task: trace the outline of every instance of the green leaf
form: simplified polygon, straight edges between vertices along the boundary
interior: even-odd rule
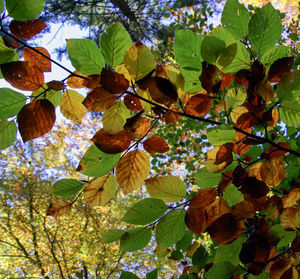
[[[224,192],[223,193],[223,199],[227,201],[228,205],[234,205],[242,201],[244,198],[243,194],[232,184],[228,186],[227,186]]]
[[[236,135],[234,130],[230,125],[226,124],[214,128],[210,128],[212,129],[207,130],[207,137],[210,144],[216,146],[224,144],[229,142],[233,142],[235,139]]]
[[[158,269],[157,268],[153,270],[147,274],[146,275],[146,279],[157,279],[158,277]]]
[[[84,183],[81,182],[77,180],[71,179],[62,179],[54,183],[52,191],[53,194],[66,198],[72,197],[75,194],[81,190],[84,184]]]
[[[146,228],[142,227],[144,228],[137,228],[130,230],[129,230],[122,235],[120,243],[120,247],[121,251],[134,251],[142,249],[148,244],[151,238],[152,234],[151,228]]]
[[[162,218],[158,223],[156,227],[156,239],[159,249],[164,250],[171,246],[181,239],[185,233],[186,229],[185,220],[186,211],[183,209],[176,209],[171,211]]]
[[[205,278],[210,279],[230,279],[232,276],[235,270],[234,266],[229,262],[218,262],[211,267],[205,275]]]
[[[181,68],[180,71],[182,74],[184,78],[184,92],[189,93],[196,93],[201,91],[202,90],[202,86],[199,78],[201,74],[201,70],[199,71],[185,70],[187,69]],[[201,66],[202,68],[202,65]]]
[[[120,154],[108,154],[101,151],[94,145],[92,145],[85,153],[78,166],[77,171],[78,171],[85,175],[92,177],[100,177],[108,173],[113,169],[120,159]]]
[[[138,277],[134,274],[130,272],[124,271],[122,271],[120,278],[121,279],[139,279],[139,277]]]
[[[127,49],[132,45],[132,41],[129,34],[123,26],[119,23],[115,23],[110,26],[100,37],[100,48],[105,60],[106,64],[112,68],[114,68],[123,62],[124,55]]]
[[[192,260],[193,265],[196,265],[200,267],[201,268],[203,268],[207,262],[208,258],[208,253],[205,247],[201,245],[196,251],[193,255]]]
[[[236,43],[237,45],[236,56],[235,56],[230,64],[222,69],[223,72],[226,73],[235,73],[240,70],[243,69],[250,69],[250,54],[248,50],[246,49],[245,45],[238,41]]]
[[[194,174],[195,184],[201,188],[202,189],[207,189],[215,187],[220,182],[222,178],[222,174],[220,173],[214,173],[210,172],[204,167],[199,170]]]
[[[17,129],[14,121],[10,121],[0,120],[0,149],[4,149],[8,147],[13,144],[16,138],[16,135]]]
[[[268,68],[277,60],[284,57],[290,57],[291,55],[291,51],[290,47],[282,45],[277,45],[263,55],[260,62],[265,65],[266,68]]]
[[[222,54],[223,53],[226,46],[226,43],[222,40],[216,37],[212,36],[206,36],[203,41],[201,48],[201,53],[205,61],[211,64],[214,64],[216,61]]]
[[[281,35],[282,27],[281,22],[278,11],[274,9],[274,8],[270,2],[261,8],[256,9],[255,14],[251,18],[249,24],[249,33],[248,38],[251,44],[253,51],[261,55],[267,52],[273,48],[278,41]]]
[[[9,0],[7,1],[6,2],[6,8],[8,12],[9,16],[17,20],[26,20],[33,19],[39,16],[43,9],[45,4],[45,0],[29,0],[31,1],[25,0]]]
[[[100,74],[103,67],[105,67],[105,64],[103,56],[101,52],[97,46],[92,40],[88,39],[67,39],[67,49],[69,58],[72,64],[76,70],[85,75]]]
[[[167,210],[167,206],[166,205],[162,200],[158,199],[151,198],[147,198],[138,202],[126,212],[125,216],[122,219],[122,221],[132,224],[141,225],[145,225],[150,223],[161,217],[165,212]]]
[[[32,91],[32,96],[40,96],[35,99],[46,99],[50,101],[53,105],[55,107],[57,107],[60,103],[62,99],[63,96],[61,92],[53,89],[48,89],[47,85],[45,83],[41,88],[33,92]],[[40,94],[45,91],[46,90],[45,94]]]
[[[203,60],[201,54],[201,45],[203,38],[199,35],[195,33],[190,30],[177,30],[175,33],[174,49],[176,61],[180,67],[186,70],[201,71],[202,69],[202,62]]]
[[[249,279],[269,279],[269,271],[265,270],[257,276],[255,276],[251,274],[250,273]]]
[[[299,97],[292,100],[288,100],[281,102],[280,109],[279,107],[280,119],[288,126],[300,126],[300,99]]]
[[[182,253],[180,251],[176,250],[171,252],[171,257],[172,259],[177,261],[182,259],[184,257]]]
[[[126,122],[126,119],[130,117],[130,112],[123,102],[119,101],[112,106],[104,112],[102,119],[103,125],[104,130],[108,133],[112,135],[113,135],[123,130],[123,127]]]
[[[278,97],[282,100],[290,100],[300,96],[300,70],[290,72],[282,77],[277,86],[276,93]]]
[[[184,235],[176,244],[176,249],[181,250],[183,252],[185,252],[187,248],[191,245],[193,237],[193,233],[189,230],[187,231],[186,231]]]
[[[246,237],[243,236],[235,240],[231,243],[226,245],[221,246],[218,246],[217,252],[215,257],[215,261],[216,263],[221,262],[228,261],[235,266],[239,264],[240,262],[239,258],[239,254],[241,250],[242,246],[243,243],[247,240]]]
[[[19,59],[19,54],[14,49],[10,48],[5,45],[3,40],[1,36],[0,38],[0,64],[4,64],[9,62],[18,61]]]
[[[0,13],[2,13],[4,9],[4,0],[0,0]]]
[[[11,89],[7,88],[0,88],[0,118],[5,119],[13,116],[17,114],[25,104],[26,98],[24,95]]]
[[[146,180],[145,181],[146,188],[148,193],[151,197],[163,200],[165,202],[173,202],[181,200],[186,196],[186,187],[184,183],[179,177],[170,175],[169,176],[157,177],[150,178]]]
[[[103,236],[102,242],[106,244],[112,243],[113,242],[118,241],[120,240],[122,235],[127,231],[123,230],[117,229],[112,229],[114,230],[107,231]]]
[[[222,25],[232,34],[235,39],[243,39],[247,36],[248,32],[248,24],[250,19],[248,10],[241,4],[240,4],[238,0],[227,0],[227,1],[224,7],[221,20],[222,21]]]
[[[270,236],[273,241],[278,242],[276,246],[276,247],[280,249],[281,248],[287,246],[291,243],[293,242],[293,241],[296,237],[296,232],[294,231],[288,231],[284,230],[281,224],[277,224],[273,226],[272,226],[269,232]]]
[[[231,109],[237,107],[241,105],[245,102],[247,95],[247,93],[245,89],[243,88],[232,88],[228,90],[225,96],[226,108],[227,109]]]

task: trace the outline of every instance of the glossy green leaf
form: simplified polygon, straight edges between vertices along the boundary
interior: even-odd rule
[[[122,219],[122,221],[132,224],[141,225],[145,225],[150,223],[161,217],[165,212],[167,210],[167,206],[166,205],[162,200],[158,199],[151,198],[147,198],[140,201],[135,204],[127,211],[125,215]]]
[[[292,100],[288,100],[281,102],[280,108],[279,110],[280,118],[286,125],[291,126],[300,126],[300,99],[299,97]]]
[[[215,146],[224,144],[229,142],[233,142],[235,139],[236,135],[234,130],[231,125],[224,124],[215,128],[210,128],[212,129],[207,130],[207,137],[210,144]]]
[[[126,122],[126,119],[130,117],[130,112],[123,102],[119,101],[120,102],[117,102],[112,106],[104,112],[102,119],[103,125],[104,130],[108,133],[112,135],[113,135],[123,130],[123,127]]]
[[[181,239],[185,233],[186,229],[185,220],[186,211],[183,209],[176,209],[172,211],[171,211],[162,218],[158,223],[156,227],[156,234],[155,232],[156,239],[158,246],[161,250],[164,250],[171,246]]]
[[[221,20],[222,21],[222,25],[232,34],[235,39],[243,39],[247,36],[248,32],[248,24],[250,19],[248,10],[241,4],[240,4],[238,0],[227,0],[227,1],[224,7]]]
[[[208,271],[205,276],[205,278],[210,279],[230,279],[232,276],[235,270],[234,265],[233,265],[229,262],[219,262],[215,264],[208,270]]]
[[[76,70],[85,75],[100,74],[103,67],[105,67],[105,64],[103,56],[101,52],[97,46],[92,40],[88,39],[67,39],[67,49],[69,58],[72,64]]]
[[[251,18],[249,24],[249,33],[248,38],[251,44],[253,51],[262,55],[272,49],[278,41],[281,35],[282,28],[281,21],[279,16],[279,12],[275,9],[270,2],[263,7],[256,10],[254,15]]]
[[[245,89],[243,88],[232,88],[227,91],[225,96],[226,108],[227,110],[230,109],[237,107],[241,105],[245,102],[247,95],[247,93]]]
[[[300,70],[290,72],[282,77],[277,86],[276,93],[279,99],[284,100],[288,100],[293,99],[300,96]]]
[[[114,68],[123,62],[124,55],[126,51],[132,44],[131,38],[125,28],[119,23],[115,23],[110,26],[100,37],[100,48],[105,60],[106,64],[112,68]]]
[[[0,118],[5,119],[13,116],[17,114],[25,104],[26,98],[26,96],[20,93],[8,88],[0,88]]]
[[[6,8],[8,12],[9,16],[17,20],[26,20],[33,19],[39,16],[43,9],[44,9],[45,1],[46,0],[8,0],[6,2]]]
[[[139,277],[138,277],[134,274],[130,272],[124,271],[122,271],[121,274],[120,279],[139,279]]]
[[[60,103],[61,101],[63,96],[61,92],[53,89],[48,89],[48,88],[46,84],[44,84],[41,88],[33,92],[32,91],[32,96],[39,96],[35,99],[45,99],[49,100],[56,108]],[[45,94],[41,94],[44,92],[45,92]]]
[[[158,269],[157,268],[153,270],[147,274],[146,275],[146,279],[157,279],[158,277]]]
[[[53,185],[52,193],[59,196],[66,198],[72,197],[72,196],[80,191],[83,187],[84,183],[74,179],[62,179],[60,180],[55,182]]]
[[[181,68],[180,71],[182,74],[184,78],[184,91],[187,93],[196,93],[201,91],[202,90],[202,86],[199,78],[201,74],[201,70],[199,71],[185,70],[187,69]],[[202,64],[201,67],[202,69]]]
[[[100,177],[108,173],[113,169],[120,159],[120,154],[108,154],[101,151],[94,145],[92,145],[92,146],[88,148],[81,160],[77,169],[77,171],[78,171],[85,175],[92,177]]]
[[[195,33],[190,30],[177,30],[175,33],[174,49],[175,53],[175,57],[176,61],[180,67],[186,70],[201,71],[202,67],[202,62],[203,60],[201,54],[201,45],[203,38],[199,35]]]
[[[226,245],[219,246],[217,250],[217,252],[215,258],[216,263],[228,261],[235,266],[239,264],[240,262],[239,258],[239,254],[241,250],[242,246],[243,243],[247,240],[246,237],[243,236],[235,240],[231,243]]]
[[[17,129],[14,121],[10,121],[0,120],[0,149],[4,149],[8,147],[13,144],[16,138],[16,135]]]
[[[142,227],[144,228],[137,228],[130,230],[129,230],[122,235],[120,243],[120,247],[121,251],[134,251],[142,249],[148,244],[151,238],[152,234],[151,228],[146,228]]]
[[[8,63],[9,62],[18,61],[19,59],[19,54],[14,49],[10,48],[5,45],[3,40],[1,36],[0,38],[0,64]]]
[[[112,229],[114,230],[107,231],[103,236],[102,242],[108,244],[113,242],[118,241],[120,240],[122,235],[127,231],[124,230],[116,229]]]
[[[220,182],[222,178],[222,174],[220,173],[214,173],[210,172],[204,167],[199,170],[194,174],[195,184],[201,188],[199,189],[207,189],[215,187]]]
[[[243,194],[232,184],[228,186],[227,186],[224,192],[223,193],[223,199],[227,201],[228,205],[234,205],[242,201],[244,198]]]

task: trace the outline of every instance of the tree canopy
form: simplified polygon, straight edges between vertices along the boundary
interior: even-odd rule
[[[33,37],[45,28],[46,24],[38,17],[43,9],[45,0],[24,1],[11,0],[2,5],[3,19],[12,18],[8,30],[1,24],[1,71],[4,79],[17,89],[30,92],[24,94],[8,88],[0,88],[0,111],[0,146],[3,150],[14,143],[18,133],[24,143],[45,136],[55,125],[58,106],[63,116],[79,124],[89,111],[100,114],[101,125],[90,139],[91,143],[75,167],[81,178],[58,178],[51,189],[54,197],[43,214],[54,218],[74,213],[76,202],[83,200],[83,207],[103,206],[120,191],[128,197],[140,190],[143,196],[122,215],[122,221],[130,225],[125,229],[117,227],[103,234],[103,243],[119,242],[120,253],[128,254],[143,249],[155,238],[155,254],[160,257],[168,257],[182,265],[173,272],[181,278],[235,279],[240,278],[298,278],[300,257],[299,171],[300,163],[300,83],[298,34],[283,28],[282,21],[285,15],[268,3],[261,7],[247,7],[235,0],[228,0],[223,9],[220,25],[210,30],[177,27],[169,61],[158,63],[150,49],[140,40],[134,41],[121,23],[113,23],[99,36],[99,47],[91,39],[68,39],[66,43],[68,56],[76,71],[74,72],[52,59],[45,47],[31,47],[25,40]],[[55,81],[44,81],[44,73],[50,71],[53,62],[66,71],[67,76]],[[146,278],[164,277],[163,268],[158,268],[147,274]],[[122,269],[120,278],[139,278],[133,273]],[[81,88],[87,88],[87,94],[78,93]],[[22,49],[23,61],[18,57]]]

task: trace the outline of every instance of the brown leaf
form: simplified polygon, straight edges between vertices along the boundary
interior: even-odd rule
[[[63,90],[67,87],[66,86],[63,82],[55,80],[53,80],[51,81],[46,83],[48,88],[58,91]]]
[[[260,211],[264,209],[264,206],[267,199],[267,197],[266,195],[259,198],[257,198],[253,196],[251,195],[253,194],[244,194],[244,199],[247,201],[252,203],[254,207],[255,211]]]
[[[207,225],[209,226],[216,220],[223,215],[229,213],[231,213],[231,210],[227,203],[223,198],[219,197],[217,197],[214,202],[209,205],[206,209],[207,215]]]
[[[62,199],[57,199],[52,202],[49,207],[46,214],[48,216],[58,217],[67,213],[71,210],[72,206],[68,201],[60,200]]]
[[[83,84],[86,88],[93,89],[97,88],[101,86],[100,82],[101,78],[100,75],[94,74],[92,75],[88,75],[86,79],[83,79]]]
[[[296,230],[300,228],[300,211],[298,208],[294,208],[290,207],[289,208],[285,208],[283,212],[280,217],[280,222],[283,228],[287,230]]]
[[[138,117],[137,119],[132,122],[129,122],[127,118],[127,120],[125,126],[124,124],[124,128],[128,133],[129,137],[133,140],[133,139],[137,139],[142,137],[149,131],[150,127],[150,122],[151,122],[148,118],[144,117]]]
[[[291,267],[283,273],[281,277],[279,278],[282,279],[299,279],[299,274],[297,270],[293,265],[292,267]]]
[[[31,20],[24,21],[12,20],[10,23],[9,28],[12,34],[18,38],[21,39],[29,39],[33,37],[37,34],[41,32],[43,29],[47,27],[47,26],[42,20],[38,19],[33,19]]]
[[[17,48],[19,47],[19,43],[13,38],[5,36],[2,37],[2,38],[5,45],[5,46],[13,48]]]
[[[279,216],[280,216],[283,210],[283,206],[282,199],[275,195],[271,197],[270,197],[265,204],[265,206],[264,210],[266,214],[266,218],[267,218],[272,221],[273,221]]]
[[[255,116],[259,118],[261,117],[261,116],[264,112],[266,107],[266,103],[264,99],[259,95],[255,94],[254,96],[250,95],[247,99],[247,103],[246,101],[243,106],[245,106],[250,113]]]
[[[253,198],[259,198],[265,196],[270,190],[269,188],[264,181],[259,180],[255,177],[245,177],[241,182],[241,192],[244,194],[248,194]]]
[[[151,137],[150,137],[143,142],[143,146],[146,151],[151,154],[160,153],[164,153],[170,150],[168,143],[163,139],[157,136],[153,136]]]
[[[167,112],[164,116],[164,120],[166,123],[167,124],[174,124],[178,122],[181,118],[181,115],[175,112],[177,112],[181,111],[177,108],[173,108]]]
[[[221,86],[222,88],[229,87],[231,84],[234,78],[234,74],[226,73],[222,73],[222,86]]]
[[[104,131],[103,127],[94,135],[92,139],[91,139],[98,148],[102,151],[109,154],[113,154],[120,153],[124,151],[129,147],[131,140],[128,135],[128,132],[127,132],[123,130],[117,134],[111,135]]]
[[[248,201],[244,200],[243,201],[233,206],[232,211],[233,216],[237,219],[240,220],[242,220],[250,218],[255,215],[255,209],[252,203]]]
[[[67,79],[67,82],[70,88],[76,88],[74,89],[83,88],[87,87],[85,85],[85,79],[75,76],[72,76]],[[87,78],[87,76],[83,75],[77,71],[74,71],[74,74],[80,75]]]
[[[246,137],[245,135],[239,132],[235,131],[236,133],[236,137],[234,143],[233,141],[234,145],[233,152],[238,155],[242,155],[247,153],[249,151],[250,147],[250,145],[244,143],[243,141]],[[251,133],[251,128],[247,128],[249,129],[243,130],[246,132]]]
[[[241,184],[243,179],[246,179],[244,178],[248,177],[248,173],[247,172],[242,165],[238,165],[234,170],[232,174],[232,182],[236,187],[240,187]]]
[[[51,61],[48,59],[44,57],[32,49],[30,48],[25,48],[23,52],[23,54],[24,60],[30,63],[40,69],[41,72],[51,72]],[[45,48],[41,47],[34,47],[34,49],[42,53],[48,57],[50,58],[50,54],[49,53]]]
[[[214,65],[203,62],[202,65],[202,72],[200,78],[199,77],[202,86],[207,92],[211,93],[220,93],[222,85],[222,72],[215,66]]]
[[[215,201],[217,193],[216,189],[201,189],[203,190],[199,190],[199,191],[191,200],[189,204],[189,207],[192,208],[204,208],[208,206]]]
[[[190,114],[194,116],[203,116],[207,113],[208,113],[212,106],[213,100],[210,96],[203,94],[196,94],[189,99],[185,107],[185,113]]]
[[[206,226],[206,218],[205,209],[201,208],[197,208],[193,209],[194,208],[188,208],[185,218],[185,222],[188,228],[193,232],[198,235],[201,235],[204,230]]]
[[[290,260],[291,259],[283,257],[273,263],[270,269],[270,279],[280,279],[281,275],[287,270],[288,270],[291,265]]]
[[[22,138],[24,142],[37,138],[45,134],[52,129],[55,122],[56,117],[55,113],[55,109],[53,105],[49,100],[45,99],[41,99],[39,100],[35,100],[28,104],[24,105],[18,114],[17,119],[19,130]]]
[[[239,70],[235,75],[235,81],[236,83],[244,86],[248,86],[249,82],[249,77],[251,76],[251,72],[250,70],[242,69],[243,70]]]
[[[284,156],[287,152],[283,150],[279,150],[277,147],[270,145],[269,149],[268,149],[267,153],[270,153],[269,156],[270,159],[279,158],[277,157]],[[278,142],[278,146],[279,145],[282,147],[289,149],[290,147],[289,148],[289,143],[283,142]]]
[[[267,80],[263,80],[259,82],[255,89],[256,94],[257,94],[263,98],[266,103],[267,104],[271,103],[274,99],[274,93],[273,88],[270,83],[271,82],[265,81]]]
[[[127,108],[132,111],[139,111],[143,110],[143,107],[139,99],[139,98],[132,96],[127,94],[124,98],[124,100],[123,101]]]
[[[218,243],[220,245],[224,245],[230,243],[242,235],[244,227],[244,225],[243,221],[242,221],[235,219],[232,213],[228,213],[221,216],[212,223],[207,229],[207,231],[214,241]]]
[[[252,127],[256,124],[258,120],[252,113],[248,112],[243,114],[237,119],[237,124],[236,122],[235,126],[243,130],[246,130]]]
[[[1,65],[1,69],[4,79],[14,87],[21,90],[30,91],[34,91],[39,89],[44,83],[44,76],[42,72],[36,67],[27,62],[21,61],[15,61],[17,62],[12,62]]]
[[[291,57],[284,57],[277,60],[272,64],[269,70],[268,76],[268,80],[273,83],[279,82],[282,77],[291,70],[294,61],[294,57],[293,56]]]
[[[226,143],[221,146],[216,155],[216,160],[215,164],[217,164],[218,165],[224,163],[222,162],[226,162],[227,165],[229,165],[232,163],[233,159],[232,150],[233,152],[233,147],[234,147],[233,143]]]
[[[232,185],[232,176],[233,170],[227,172],[223,172],[222,174],[222,178],[218,185],[218,191],[221,192],[225,191],[226,187],[230,185],[231,183]]]
[[[264,160],[266,161],[262,164],[260,173],[262,178],[268,185],[273,186],[278,186],[285,177],[286,176],[285,172],[285,168],[282,162],[280,162],[278,158],[275,158],[271,160]]]
[[[108,92],[103,88],[101,87],[97,87],[89,92],[85,98],[82,103],[87,109],[96,112],[103,112],[110,108],[111,106],[115,104],[116,100],[116,97]]]
[[[293,207],[295,205],[297,205],[298,201],[300,198],[300,188],[295,188],[291,190],[288,195],[283,197],[282,199],[283,205],[284,208]]]
[[[299,233],[293,241],[291,245],[291,249],[295,252],[300,252],[300,235]]]
[[[111,70],[103,68],[101,74],[101,80],[100,82],[103,88],[112,94],[121,94],[125,92],[128,88],[129,86],[129,82],[123,75]]]

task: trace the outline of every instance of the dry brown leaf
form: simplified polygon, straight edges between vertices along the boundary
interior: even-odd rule
[[[277,158],[273,158],[275,159],[267,160],[261,165],[261,169],[260,172],[262,180],[264,180],[268,185],[273,186],[278,186],[285,177],[286,176],[284,164]]]
[[[51,61],[37,52],[30,48],[25,48],[23,52],[23,54],[24,60],[30,63],[40,69],[41,72],[51,72]],[[50,54],[49,53],[45,48],[41,47],[34,47],[34,49],[42,53],[49,58],[50,58]]]
[[[282,227],[287,230],[295,230],[300,228],[300,210],[297,208],[288,207],[283,210],[283,212],[280,217],[280,222]]]
[[[201,235],[204,230],[206,226],[206,218],[205,209],[203,208],[188,208],[185,219],[185,222],[188,228],[193,232],[198,235]]]
[[[72,206],[68,201],[60,200],[62,199],[58,199],[53,201],[52,201],[48,209],[46,214],[47,216],[58,217],[63,215],[67,213],[71,210]]]
[[[207,215],[207,225],[209,226],[216,220],[223,215],[229,213],[231,213],[231,210],[227,203],[223,198],[219,197],[217,197],[214,202],[209,205],[206,209]]]
[[[160,153],[164,153],[170,150],[168,143],[163,139],[157,136],[153,136],[151,137],[150,137],[143,142],[143,146],[146,151],[151,154]]]
[[[201,189],[203,190],[199,190],[199,191],[191,200],[189,204],[189,207],[192,208],[204,208],[208,206],[213,202],[215,201],[217,193],[216,189]]]
[[[210,96],[203,94],[196,94],[189,99],[184,109],[185,111],[185,113],[195,116],[203,116],[207,113],[208,113],[212,106],[213,100]]]
[[[295,188],[291,190],[288,195],[283,197],[282,200],[284,209],[285,208],[292,207],[297,204],[297,203],[300,198],[300,188]]]
[[[103,88],[112,94],[121,94],[125,92],[128,88],[129,86],[129,82],[123,75],[111,70],[103,68],[101,74],[101,80],[100,82]]]
[[[43,29],[47,27],[47,26],[42,20],[38,19],[32,19],[30,20],[24,21],[12,20],[10,23],[9,28],[12,34],[18,38],[21,39],[29,39],[33,37],[37,34],[41,32]]]

